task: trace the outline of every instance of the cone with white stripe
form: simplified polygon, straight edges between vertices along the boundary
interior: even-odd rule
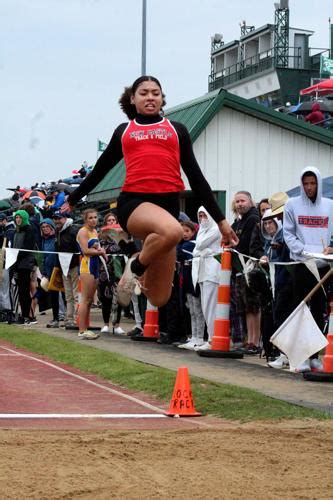
[[[196,351],[200,356],[207,357],[220,357],[243,358],[244,354],[240,351],[230,349],[230,321],[229,317],[230,311],[230,287],[232,263],[232,258],[231,251],[225,248],[221,256],[221,267],[217,298],[216,313],[214,325],[214,333],[212,339],[212,347],[210,350]]]
[[[147,306],[145,316],[145,322],[144,326],[143,335],[136,335],[131,337],[131,340],[140,341],[156,341],[159,337],[159,315],[158,308],[151,304],[147,299]]]

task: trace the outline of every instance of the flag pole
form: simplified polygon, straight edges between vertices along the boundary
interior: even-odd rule
[[[98,160],[99,146],[99,140],[97,137],[97,155],[96,162]]]
[[[331,268],[318,282],[315,286],[306,296],[303,300],[305,303],[311,299],[311,298],[323,284],[327,279],[331,277],[333,273],[333,269]]]

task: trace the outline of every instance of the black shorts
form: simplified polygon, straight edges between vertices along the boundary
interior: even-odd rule
[[[180,208],[179,192],[171,193],[145,193],[125,192],[121,192],[117,202],[117,208],[118,222],[123,229],[128,232],[127,227],[127,221],[133,211],[142,203],[147,202],[154,204],[164,209],[178,220]]]

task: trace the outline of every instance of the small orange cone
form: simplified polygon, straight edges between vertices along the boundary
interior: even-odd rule
[[[179,367],[178,370],[175,384],[170,404],[169,410],[166,414],[167,416],[190,417],[201,416],[201,414],[195,410],[192,391],[191,390],[188,369],[187,367]]]
[[[147,300],[147,307],[145,317],[145,321],[143,333],[143,336],[148,338],[157,340],[159,337],[159,315],[158,308],[154,306],[152,306]]]
[[[143,331],[143,335],[137,335],[131,336],[131,340],[136,341],[157,341],[159,337],[159,315],[158,308],[154,306],[147,299],[147,306],[145,316],[145,322]]]
[[[327,373],[332,373],[333,375],[333,333],[329,333],[327,336],[327,339],[329,343],[326,347],[325,353],[323,359],[323,371]]]

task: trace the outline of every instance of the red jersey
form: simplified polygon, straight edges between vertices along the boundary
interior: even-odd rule
[[[126,176],[122,191],[129,192],[159,193],[168,192],[178,192],[184,190],[185,186],[181,178],[180,167],[180,153],[178,136],[176,131],[168,119],[162,118],[160,122],[145,125],[136,123],[135,119],[129,123],[122,136],[122,148],[126,169]]]

